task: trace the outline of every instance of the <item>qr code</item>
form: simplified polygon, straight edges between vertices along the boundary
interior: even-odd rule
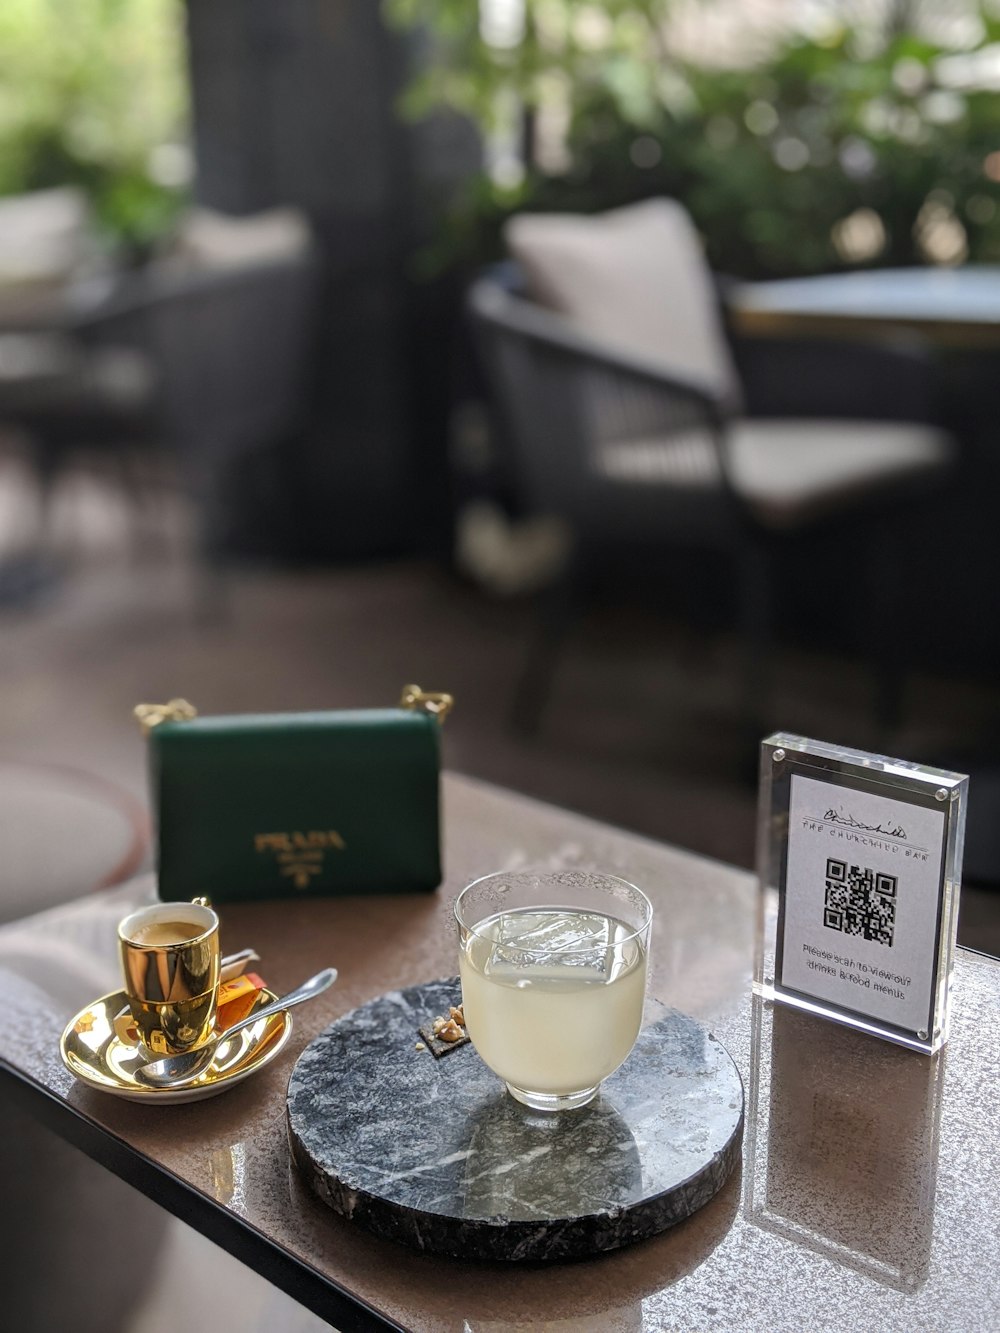
[[[824,924],[829,928],[892,947],[896,914],[898,878],[831,858],[827,860],[824,912]]]

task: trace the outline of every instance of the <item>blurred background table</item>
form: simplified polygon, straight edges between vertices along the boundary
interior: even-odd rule
[[[738,284],[727,295],[731,318],[740,333],[766,336],[811,335],[831,337],[870,337],[902,332],[915,333],[936,345],[969,348],[995,348],[1000,346],[1000,266],[970,266],[956,269],[930,268],[888,269]]]

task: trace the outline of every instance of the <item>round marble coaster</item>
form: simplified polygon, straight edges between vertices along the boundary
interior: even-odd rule
[[[339,1019],[305,1049],[294,1067],[286,1099],[292,1155],[309,1184],[335,1211],[386,1237],[424,1250],[465,1257],[512,1260],[565,1260],[614,1249],[663,1231],[701,1208],[723,1185],[738,1160],[743,1126],[743,1086],[726,1048],[694,1020],[673,1010],[641,1032],[633,1052],[588,1107],[553,1115],[534,1112],[516,1102],[468,1044],[437,1059],[427,1050],[417,1050],[418,1030],[461,999],[458,980],[450,978],[387,994]]]

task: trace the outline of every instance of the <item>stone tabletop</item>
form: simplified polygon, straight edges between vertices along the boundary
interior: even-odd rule
[[[139,1185],[157,1198],[159,1179],[186,1187],[187,1219],[235,1251],[238,1233],[262,1238],[301,1275],[295,1294],[321,1313],[343,1308],[344,1293],[358,1305],[350,1328],[397,1327],[420,1333],[518,1333],[529,1328],[566,1333],[655,1333],[679,1330],[994,1330],[1000,1308],[1000,1098],[1000,962],[959,950],[956,966],[952,1038],[942,1057],[932,1060],[801,1014],[773,1009],[749,998],[755,891],[750,875],[463,778],[445,781],[446,881],[437,895],[225,906],[221,913],[225,949],[256,946],[266,982],[281,993],[326,964],[340,968],[339,985],[300,1012],[287,1051],[257,1076],[215,1100],[154,1108],[120,1101],[75,1083],[58,1060],[58,1039],[65,1022],[86,1002],[117,984],[113,926],[129,908],[153,896],[148,878],[0,929],[0,1060],[46,1111],[90,1130],[143,1165]],[[650,997],[704,1022],[734,1056],[746,1088],[747,1115],[742,1166],[704,1209],[664,1234],[589,1261],[525,1266],[420,1254],[354,1226],[314,1196],[291,1162],[285,1119],[286,1086],[298,1056],[335,1019],[385,993],[453,973],[452,901],[465,882],[482,873],[523,864],[596,865],[637,882],[655,902]]]

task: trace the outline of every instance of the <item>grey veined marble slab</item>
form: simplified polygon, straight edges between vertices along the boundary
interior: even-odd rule
[[[611,1250],[663,1231],[698,1210],[721,1188],[739,1158],[744,1101],[740,1076],[725,1047],[693,1019],[672,1010],[643,1030],[631,1055],[588,1107],[556,1114],[535,1113],[514,1100],[469,1044],[439,1059],[415,1048],[418,1027],[461,999],[457,978],[390,993],[340,1018],[306,1048],[292,1072],[286,1101],[292,1156],[309,1184],[335,1211],[384,1237],[428,1251],[465,1257],[513,1260],[566,1260]]]

